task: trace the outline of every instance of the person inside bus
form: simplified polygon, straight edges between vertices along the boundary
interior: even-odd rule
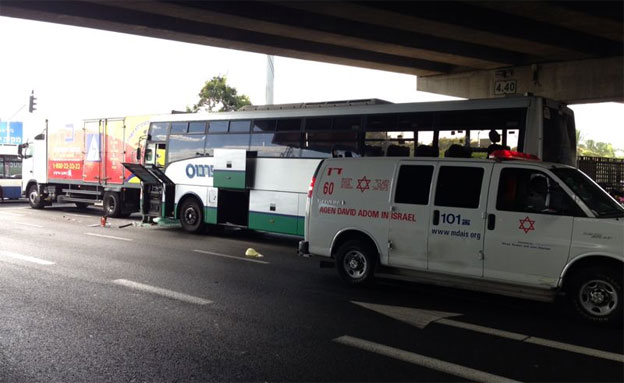
[[[488,146],[487,150],[487,154],[488,156],[492,153],[497,150],[510,150],[509,146],[504,146],[500,144],[499,143],[499,142],[501,138],[499,133],[494,129],[492,129],[489,133],[489,137],[492,144]]]
[[[427,145],[418,145],[418,146],[415,151],[415,156],[420,157],[438,157],[439,155],[439,150],[437,146]]]
[[[459,158],[469,158],[471,157],[471,153],[470,149],[462,145],[458,144],[452,144],[444,153],[445,158],[446,157]]]

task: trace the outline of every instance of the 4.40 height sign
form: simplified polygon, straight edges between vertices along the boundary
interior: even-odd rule
[[[517,80],[498,80],[500,81],[495,81],[494,92],[494,94],[498,95],[507,94],[515,94],[517,91]]]

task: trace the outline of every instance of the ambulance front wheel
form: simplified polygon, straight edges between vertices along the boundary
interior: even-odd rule
[[[181,204],[180,213],[180,222],[184,230],[188,232],[196,233],[200,233],[204,230],[203,215],[200,203],[196,199],[192,198],[188,198]]]
[[[364,285],[372,282],[374,274],[374,270],[377,260],[377,252],[371,244],[361,240],[349,240],[340,246],[336,255],[336,264],[338,273],[345,282],[350,285]]]
[[[622,268],[595,267],[580,270],[571,277],[571,281],[570,288],[568,292],[572,306],[581,317],[587,321],[608,326],[615,325],[621,325],[623,317],[622,274]]]

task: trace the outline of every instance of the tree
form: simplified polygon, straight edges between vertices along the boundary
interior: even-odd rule
[[[577,128],[576,132],[577,148],[577,155],[583,156],[598,157],[605,157],[616,158],[616,150],[611,143],[607,143],[601,142],[597,142],[591,139],[585,140],[581,132]]]
[[[586,156],[599,157],[608,157],[615,158],[615,152],[613,147],[611,143],[597,142],[593,140],[589,139],[585,141],[585,148],[581,150],[582,155]]]
[[[227,80],[226,76],[217,75],[210,80],[206,81],[199,94],[199,102],[191,108],[187,107],[187,112],[196,112],[202,109],[209,111],[214,111],[217,107],[219,112],[239,110],[238,109],[246,105],[251,105],[251,102],[248,96],[238,94],[236,89],[227,85]]]

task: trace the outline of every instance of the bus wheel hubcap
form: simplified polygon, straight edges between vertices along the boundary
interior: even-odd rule
[[[192,225],[196,223],[197,219],[197,214],[193,208],[189,208],[185,210],[185,220],[188,224]]]
[[[584,284],[580,289],[579,296],[582,307],[589,312],[598,316],[604,316],[610,314],[616,308],[618,301],[617,293],[614,287],[608,282],[601,280],[593,280]]]

